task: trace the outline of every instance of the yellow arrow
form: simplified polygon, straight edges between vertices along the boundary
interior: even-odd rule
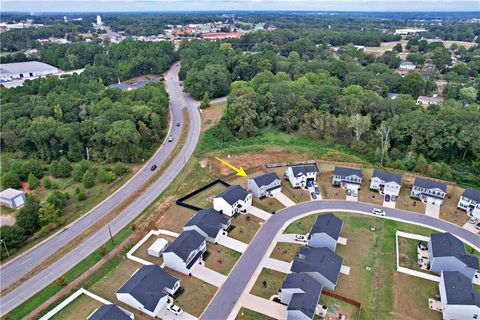
[[[216,161],[217,160],[228,167],[236,171],[236,175],[239,176],[247,176],[247,175],[243,168],[241,167],[238,168],[223,160],[218,157],[215,157]]]

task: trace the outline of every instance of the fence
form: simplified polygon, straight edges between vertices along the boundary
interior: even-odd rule
[[[178,237],[179,234],[168,230],[164,230],[160,229],[161,230],[152,230],[146,234],[143,238],[130,249],[127,254],[127,258],[139,263],[143,265],[153,265],[154,263],[148,261],[138,257],[134,256],[133,253],[147,241],[150,237],[154,235],[157,236],[161,234],[162,234],[174,237]]]
[[[176,204],[183,207],[197,211],[204,209],[183,202],[198,194],[210,188],[214,185],[218,183],[222,183],[225,187],[229,187],[231,185],[226,182],[220,179],[217,179],[200,188],[195,190],[192,192],[182,197],[176,201]]]
[[[340,300],[353,305],[358,308],[357,316],[357,320],[360,318],[360,313],[362,304],[359,302],[355,300],[338,294],[331,291],[327,290],[324,289],[322,292],[323,295],[329,296],[336,299]]]

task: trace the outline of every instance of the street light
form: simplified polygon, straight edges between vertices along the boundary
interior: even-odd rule
[[[5,241],[2,239],[0,239],[0,242],[3,243],[4,246],[8,257],[9,257],[9,252],[6,245]]]

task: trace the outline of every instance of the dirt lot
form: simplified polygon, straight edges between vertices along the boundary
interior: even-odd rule
[[[209,107],[205,109],[200,109],[201,117],[201,125],[202,131],[204,131],[216,125],[223,115],[224,113],[225,108],[227,104],[226,101],[225,102],[211,103]]]
[[[157,239],[161,239],[162,238],[168,241],[169,244],[173,242],[176,238],[170,236],[162,235],[157,236],[153,235],[141,246],[133,253],[133,255],[140,258],[158,265],[160,265],[163,263],[163,259],[161,255],[159,258],[152,256],[148,254],[148,249]]]
[[[250,214],[241,214],[236,217],[232,220],[231,225],[235,227],[232,231],[229,232],[229,236],[245,243],[250,243],[260,226],[263,221],[260,219]]]
[[[98,300],[93,299],[86,295],[82,294],[74,300],[52,318],[52,319],[57,320],[70,320],[85,319],[94,311],[102,305]]]
[[[271,296],[276,295],[278,290],[281,286],[286,275],[286,274],[274,270],[263,268],[252,289],[250,293],[264,298],[269,299]]]
[[[257,207],[265,211],[270,213],[274,211],[277,211],[285,207],[276,199],[274,198],[265,197],[267,198],[259,199],[253,196],[253,203],[252,201],[253,206]]]
[[[207,248],[209,255],[205,262],[206,267],[210,268],[216,271],[225,275],[228,275],[238,259],[241,255],[241,253],[218,244],[207,242]]]
[[[156,223],[157,228],[160,228],[180,233],[183,229],[184,224],[196,213],[196,211],[182,207],[174,204],[168,208],[159,218]]]
[[[320,172],[320,173],[317,179],[317,183],[320,189],[322,196],[323,199],[338,199],[345,200],[346,196],[345,190],[342,189],[338,187],[335,187],[331,184],[333,171],[328,171],[330,172]]]
[[[420,200],[411,198],[410,195],[410,188],[404,184],[403,184],[401,189],[400,192],[399,197],[396,202],[396,208],[411,211],[417,212],[423,214],[425,213],[426,205]]]
[[[452,191],[447,196],[443,204],[440,209],[440,218],[458,225],[463,226],[469,219],[469,217],[465,211],[457,209],[457,205],[460,198],[464,191],[464,189],[456,186],[452,188]]]
[[[235,319],[238,320],[275,320],[275,319],[262,314],[242,307],[237,315]]]
[[[270,257],[276,259],[288,262],[291,262],[298,253],[302,245],[298,244],[290,243],[279,242],[275,247]]]
[[[227,188],[223,185],[224,184],[218,183],[205,190],[186,200],[185,203],[204,209],[210,208],[213,207],[213,198]]]

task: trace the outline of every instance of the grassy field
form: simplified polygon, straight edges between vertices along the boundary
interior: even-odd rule
[[[260,313],[253,311],[249,309],[245,308],[242,307],[238,313],[235,319],[238,320],[274,320],[274,318],[269,317]]]
[[[215,125],[216,125],[223,115],[226,107],[227,103],[226,101],[222,102],[213,103],[212,102],[208,108],[200,110],[202,119],[201,125],[202,131],[204,131],[209,128],[210,128]]]
[[[260,226],[263,221],[260,219],[250,214],[240,214],[232,220],[231,224],[235,228],[229,232],[229,236],[245,243],[250,243]]]
[[[204,209],[209,208],[213,206],[213,198],[227,188],[219,182],[211,187],[205,190],[186,200],[185,203]]]
[[[302,245],[300,244],[290,243],[281,242],[277,243],[270,257],[276,259],[288,262],[291,262],[296,255],[298,254],[299,250]]]
[[[52,318],[54,320],[69,320],[86,319],[91,313],[102,305],[100,302],[86,295],[82,294],[74,300]]]
[[[205,262],[206,267],[207,267],[227,276],[235,264],[240,257],[241,253],[218,244],[207,242],[207,248],[209,255]]]
[[[252,289],[250,293],[254,295],[268,299],[272,296],[277,294],[278,289],[280,288],[286,275],[286,274],[274,270],[263,268]]]

